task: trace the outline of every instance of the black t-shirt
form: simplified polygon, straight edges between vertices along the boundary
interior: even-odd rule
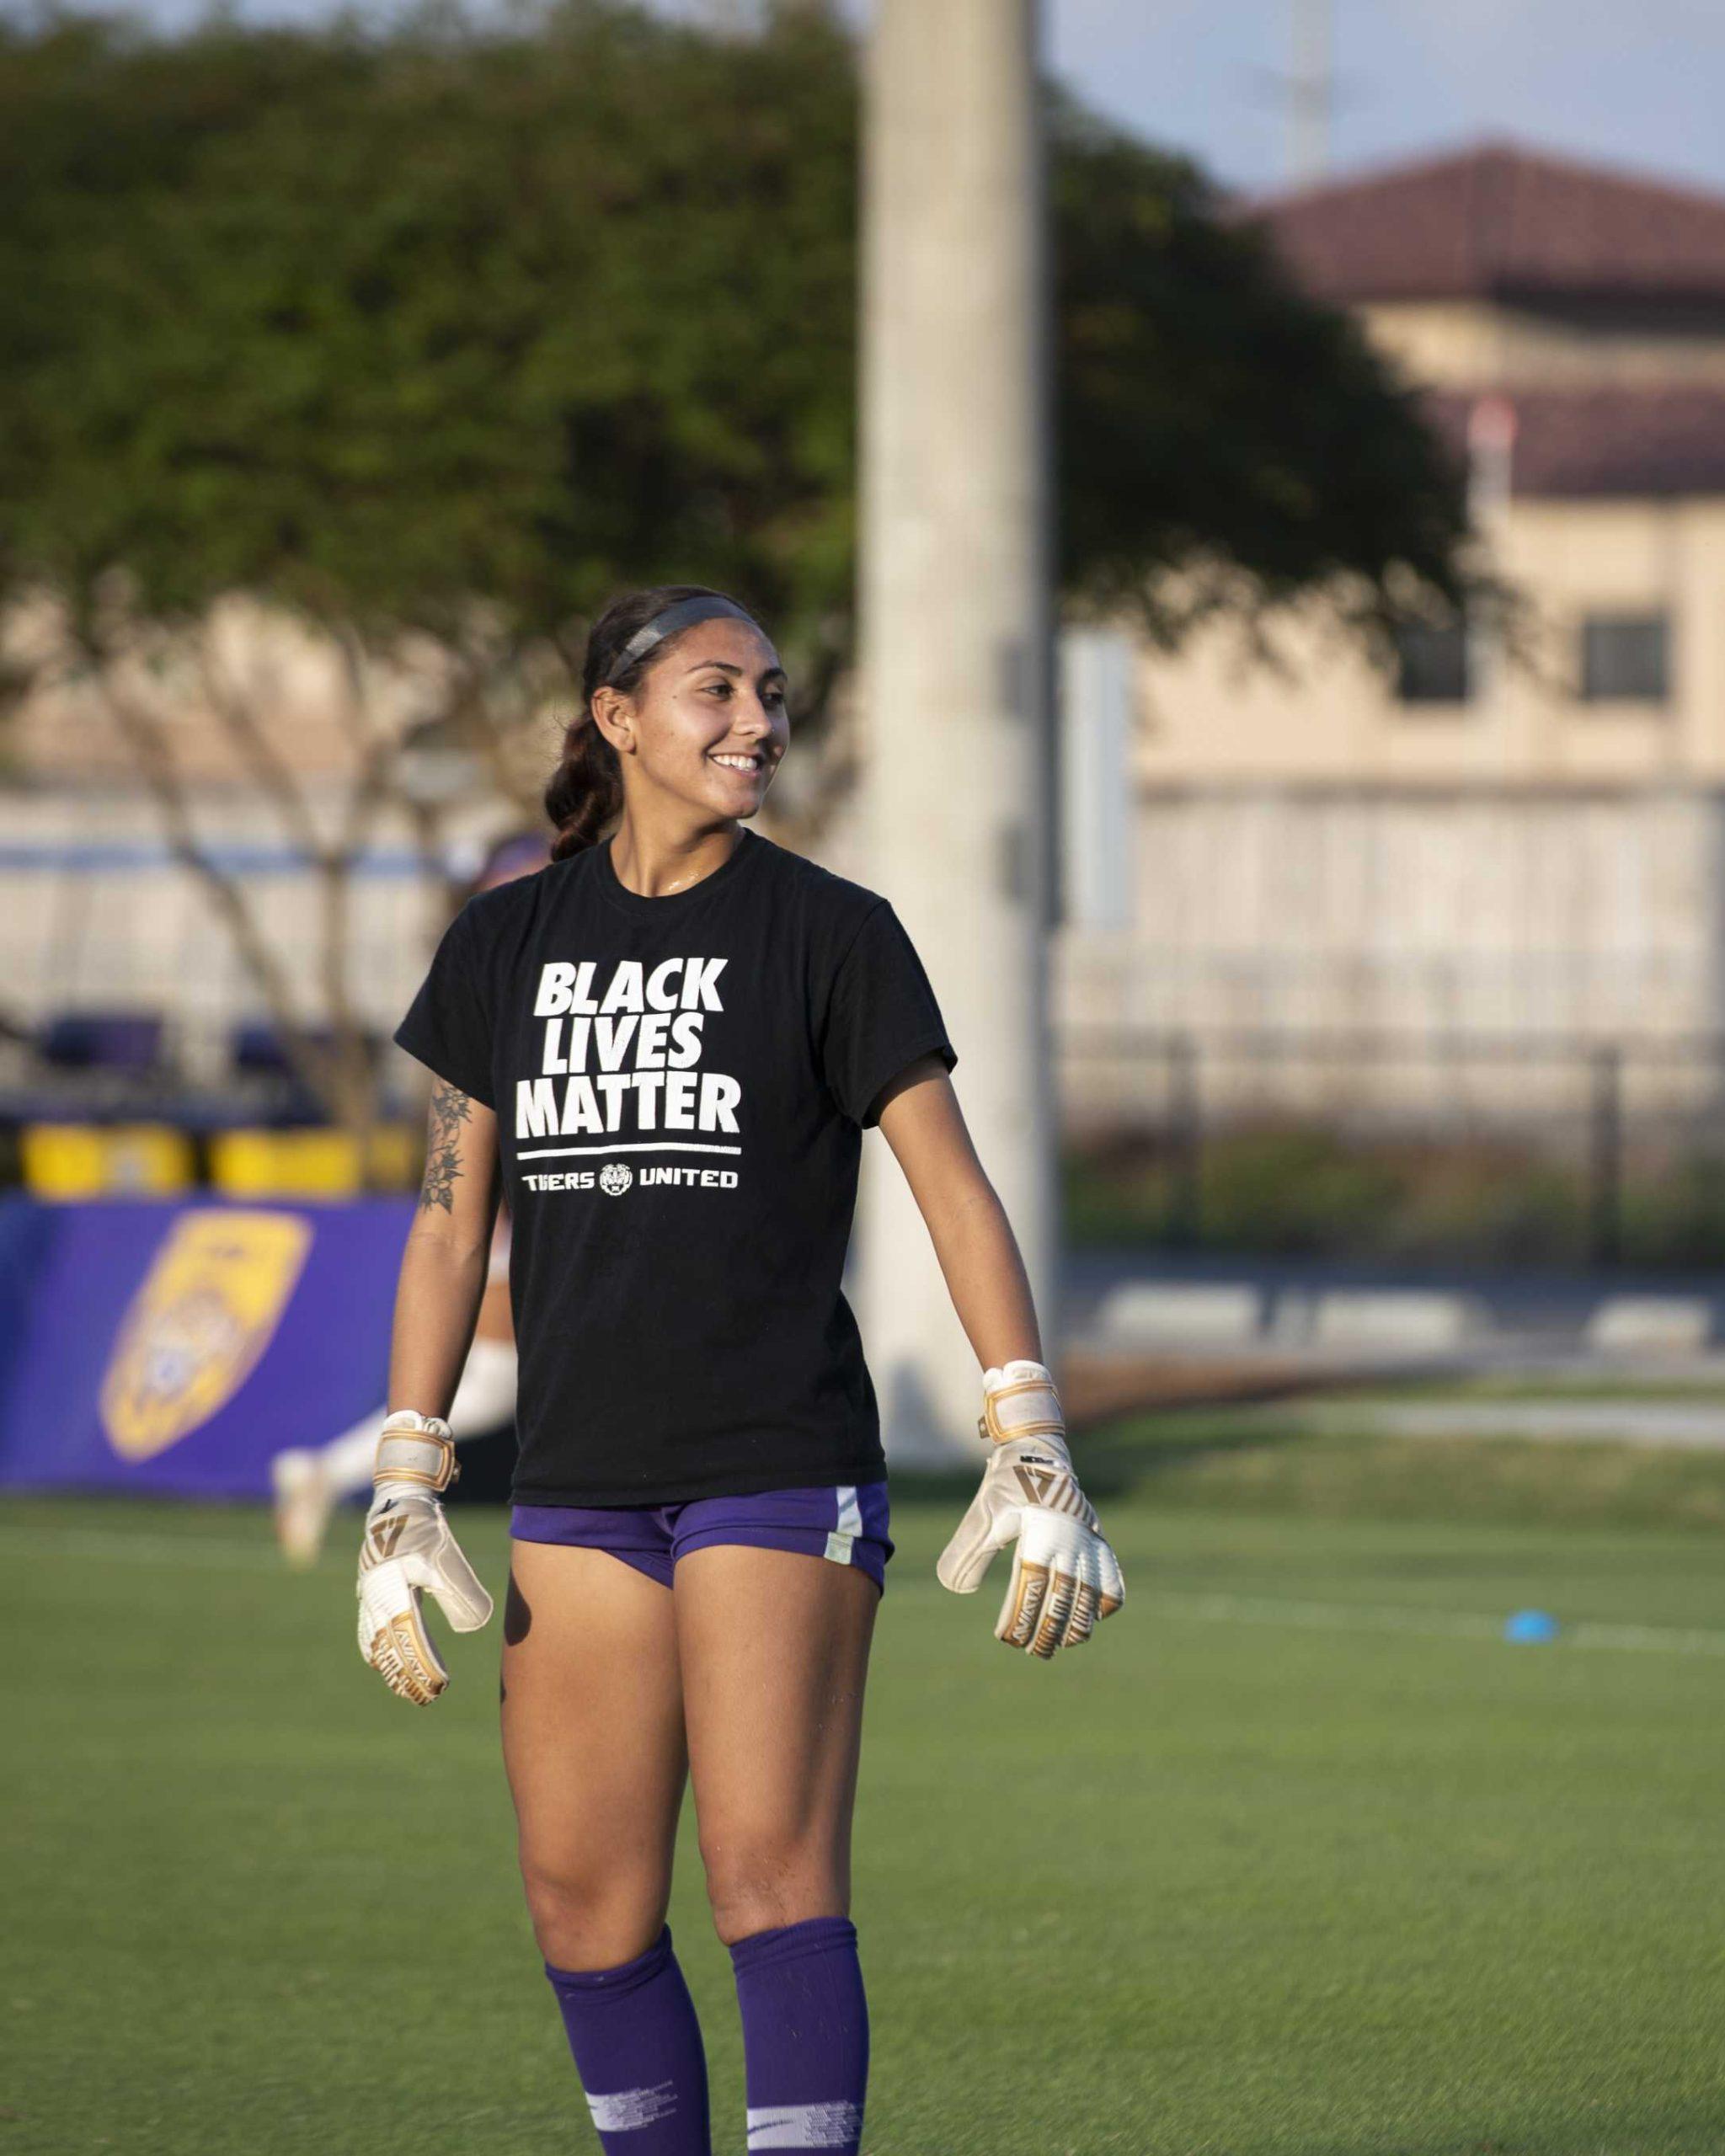
[[[885,1474],[874,1392],[841,1280],[854,1206],[862,1130],[886,1083],[924,1054],[956,1063],[927,975],[889,901],[745,828],[721,868],[680,893],[647,898],[621,884],[604,844],[470,899],[449,927],[395,1040],[443,1079],[494,1110],[513,1233],[510,1281],[520,1361],[515,1497],[523,1502],[644,1505],[804,1485],[856,1483]]]

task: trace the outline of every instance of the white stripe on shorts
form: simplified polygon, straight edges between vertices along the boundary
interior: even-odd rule
[[[854,1537],[862,1532],[862,1524],[856,1486],[837,1486],[835,1489],[837,1513],[836,1527],[828,1535],[825,1555],[830,1561],[847,1564],[852,1561],[852,1546]]]
[[[861,2129],[860,2107],[848,2100],[800,2105],[749,2108],[747,2111],[747,2143],[750,2152],[770,2149],[804,2150],[843,2147],[855,2141]]]

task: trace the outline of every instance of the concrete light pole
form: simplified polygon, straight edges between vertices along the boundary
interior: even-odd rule
[[[1333,36],[1332,0],[1295,0],[1294,70],[1287,83],[1290,118],[1290,174],[1294,186],[1316,184],[1328,176],[1336,85],[1332,61]]]
[[[1055,1202],[1046,986],[1050,871],[1057,816],[1049,742],[1048,302],[1038,0],[879,0],[869,51],[864,179],[862,642],[867,732],[864,809],[873,885],[890,899],[924,958],[960,1058],[954,1080],[985,1169],[1000,1193],[1026,1257],[1049,1360],[1055,1354]],[[879,1393],[888,1454],[900,1465],[975,1458],[979,1374],[905,1181],[879,1139],[867,1145],[859,1209],[860,1317]]]

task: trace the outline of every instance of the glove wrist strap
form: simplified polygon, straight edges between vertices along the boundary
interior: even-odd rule
[[[1064,1439],[1065,1424],[1051,1374],[1039,1365],[1033,1367],[1035,1374],[1017,1376],[985,1390],[984,1412],[978,1421],[979,1435],[985,1441],[997,1445],[1023,1438]]]
[[[449,1426],[439,1418],[420,1417],[414,1411],[399,1411],[387,1419],[378,1443],[374,1462],[374,1484],[381,1488],[385,1481],[441,1494],[458,1479],[459,1470]]]

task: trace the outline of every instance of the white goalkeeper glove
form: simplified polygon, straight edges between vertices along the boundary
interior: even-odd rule
[[[374,1500],[366,1516],[358,1576],[358,1642],[361,1657],[399,1695],[416,1704],[431,1704],[448,1684],[448,1672],[430,1639],[422,1614],[421,1593],[432,1593],[454,1630],[463,1633],[483,1628],[492,1614],[494,1603],[454,1540],[437,1498],[457,1477],[454,1446],[447,1423],[404,1409],[387,1417],[375,1455]]]
[[[963,1594],[979,1589],[994,1553],[1016,1540],[1012,1577],[995,1630],[997,1638],[1043,1658],[1089,1637],[1095,1624],[1122,1606],[1124,1584],[1116,1556],[1101,1533],[1096,1513],[1077,1485],[1065,1442],[1064,1420],[1050,1372],[1040,1363],[1022,1358],[984,1372],[985,1411],[977,1429],[991,1450],[980,1489],[938,1561],[936,1572],[943,1586]]]

